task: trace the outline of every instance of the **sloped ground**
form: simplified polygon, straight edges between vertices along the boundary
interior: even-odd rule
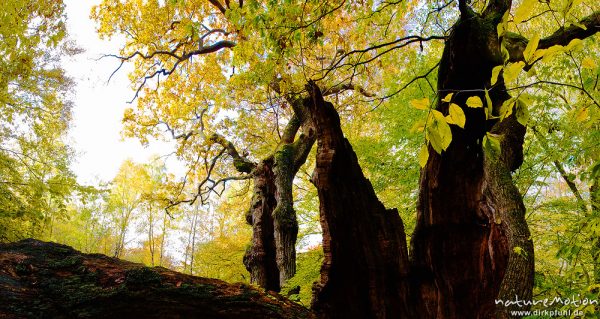
[[[84,254],[64,245],[28,239],[16,243],[0,244],[0,318],[207,318],[261,318],[314,318],[307,309],[276,294],[266,293],[244,284],[229,284],[219,280],[196,277],[179,273],[160,267],[151,268],[99,254]]]

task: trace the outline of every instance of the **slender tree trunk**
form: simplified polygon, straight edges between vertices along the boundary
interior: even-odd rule
[[[163,266],[164,250],[166,234],[167,226],[167,214],[163,212],[163,226],[161,236],[160,251],[159,262],[159,266]]]
[[[485,104],[484,88],[488,88],[493,107],[493,114],[498,116],[500,105],[509,98],[501,76],[492,89],[490,85],[491,71],[494,66],[502,64],[502,57],[495,27],[504,12],[494,12],[486,17],[473,12],[462,0],[460,18],[446,42],[438,77],[438,95],[442,98],[453,92],[452,101],[462,108],[466,116],[465,129],[452,125],[452,144],[440,155],[430,147],[428,163],[421,172],[417,224],[411,243],[413,274],[419,282],[417,297],[421,299],[419,313],[422,318],[491,318],[506,316],[507,308],[495,306],[495,299],[530,300],[533,284],[533,247],[525,219],[525,210],[521,196],[512,181],[510,171],[520,167],[522,160],[522,145],[525,128],[512,117],[498,123],[487,121],[484,108],[466,108],[466,99],[476,94]],[[488,131],[501,135],[502,154],[491,154],[483,151],[482,140]],[[448,103],[438,101],[437,110],[448,115]]]
[[[148,238],[148,242],[151,258],[151,266],[154,266],[155,256],[155,252],[154,231],[154,216],[152,211],[152,207],[151,205],[148,207],[149,211],[149,225]]]
[[[408,308],[412,304],[407,299],[411,296],[408,290],[408,257],[405,235],[402,222],[396,209],[389,210],[377,199],[371,184],[364,176],[350,144],[343,136],[338,115],[332,104],[324,101],[319,88],[312,82],[307,87],[312,98],[304,104],[310,115],[311,124],[315,128],[318,143],[316,165],[313,182],[318,191],[320,203],[320,220],[323,231],[324,260],[322,265],[320,282],[316,283],[313,289],[313,308],[321,318],[417,318]]]
[[[191,243],[190,260],[190,275],[193,275],[194,258],[195,256],[196,235],[198,219],[199,212],[198,211],[198,204],[194,210],[194,214],[192,224],[192,239]]]
[[[592,211],[592,218],[600,218],[600,176],[595,176],[593,180],[592,186],[590,188],[590,199]],[[594,284],[600,284],[600,238],[593,238],[592,256],[593,258]]]
[[[253,170],[254,177],[254,187],[252,200],[250,209],[246,216],[247,222],[252,225],[253,231],[252,242],[244,257],[244,263],[251,276],[251,282],[256,284],[268,290],[276,291],[280,291],[279,271],[277,267],[274,233],[273,219],[272,214],[276,204],[274,179],[272,166],[273,164],[272,159],[267,159],[259,163]]]

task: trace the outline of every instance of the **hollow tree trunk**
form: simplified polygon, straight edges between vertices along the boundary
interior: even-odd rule
[[[320,282],[314,284],[312,307],[321,318],[417,318],[407,308],[409,295],[407,278],[408,272],[408,259],[405,235],[401,218],[395,209],[389,210],[377,199],[371,184],[364,176],[350,144],[344,137],[341,129],[339,116],[331,103],[325,102],[318,87],[312,82],[307,87],[312,99],[306,100],[305,107],[308,111],[311,124],[315,129],[318,143],[316,165],[312,180],[318,191],[320,206],[320,220],[323,231],[324,260],[322,265]]]
[[[486,10],[488,16],[482,16],[472,11],[463,0],[461,4],[461,17],[455,25],[446,43],[438,74],[438,91],[440,99],[453,92],[452,102],[460,106],[466,115],[465,129],[452,125],[452,144],[440,155],[430,147],[428,163],[421,172],[417,222],[411,245],[413,274],[418,281],[419,315],[423,318],[496,318],[495,299],[505,298],[512,293],[511,298],[530,299],[533,282],[533,247],[524,217],[524,208],[521,196],[511,180],[510,171],[520,167],[522,160],[522,145],[525,129],[512,118],[496,123],[486,120],[484,108],[470,108],[466,106],[467,97],[476,95],[485,102],[484,88],[488,88],[495,115],[504,101],[509,98],[501,76],[495,87],[490,88],[491,69],[502,62],[496,30],[502,11]],[[482,139],[489,130],[502,135],[502,155],[494,157],[482,150]],[[439,100],[436,109],[448,115],[448,104]],[[503,317],[506,309],[499,309]]]
[[[253,175],[254,189],[250,208],[246,216],[247,222],[252,225],[253,231],[251,245],[246,252],[243,262],[251,276],[251,282],[256,284],[267,290],[276,291],[280,290],[279,272],[277,267],[272,213],[276,205],[274,177],[272,168],[273,164],[272,160],[267,159],[257,164],[253,171]]]

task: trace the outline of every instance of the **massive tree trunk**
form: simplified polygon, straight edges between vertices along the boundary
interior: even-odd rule
[[[492,1],[483,16],[473,12],[463,0],[460,4],[461,15],[447,40],[440,65],[438,80],[438,103],[436,109],[447,115],[449,104],[441,101],[448,93],[453,93],[452,102],[459,105],[467,116],[464,129],[452,125],[452,141],[448,149],[440,155],[430,147],[428,163],[421,172],[417,224],[411,243],[413,274],[419,280],[418,295],[421,300],[419,311],[422,318],[496,318],[496,299],[530,299],[533,285],[533,247],[525,219],[525,211],[521,196],[511,180],[510,171],[520,167],[522,160],[522,146],[525,128],[512,117],[501,122],[487,121],[484,108],[470,108],[466,106],[466,99],[475,95],[485,102],[485,89],[489,90],[494,115],[498,116],[500,105],[509,98],[501,76],[492,88],[490,82],[492,67],[503,64],[496,27],[504,11],[510,8],[510,2]],[[483,137],[490,132],[501,135],[501,154],[485,153],[482,147]],[[499,305],[498,316],[506,316],[506,309]]]
[[[308,310],[275,294],[265,293],[244,284],[231,284],[218,280],[191,276],[158,267],[149,267],[97,254],[83,254],[67,246],[33,240],[25,240],[20,242],[0,245],[0,318],[187,318],[228,319],[241,318],[253,319],[276,318],[282,319],[297,318],[315,318]]]
[[[402,222],[396,209],[389,210],[378,200],[370,183],[364,176],[349,142],[344,137],[341,129],[339,116],[331,103],[325,102],[318,87],[312,82],[307,86],[311,99],[305,99],[305,106],[312,126],[316,131],[318,145],[315,171],[312,180],[318,191],[320,206],[320,220],[323,231],[324,260],[322,265],[320,282],[315,283],[312,306],[320,318],[417,318],[408,308],[412,304],[407,301],[410,296],[408,285],[408,258],[405,235]]]

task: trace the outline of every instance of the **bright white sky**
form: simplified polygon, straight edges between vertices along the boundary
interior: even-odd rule
[[[118,60],[110,58],[98,59],[102,54],[117,53],[120,45],[119,40],[103,41],[97,37],[94,24],[89,17],[92,6],[101,0],[65,0],[68,19],[68,29],[71,37],[85,52],[69,60],[65,65],[66,70],[76,83],[74,102],[74,117],[70,137],[78,154],[76,161],[72,167],[77,175],[79,182],[87,184],[96,184],[98,180],[109,181],[114,177],[123,160],[130,158],[137,162],[146,162],[152,154],[166,155],[172,151],[172,147],[166,143],[151,143],[146,149],[136,140],[129,139],[123,140],[121,135],[122,125],[121,121],[124,109],[132,105],[126,104],[135,95],[127,78],[127,71],[124,66],[107,84],[108,77],[118,66]]]

